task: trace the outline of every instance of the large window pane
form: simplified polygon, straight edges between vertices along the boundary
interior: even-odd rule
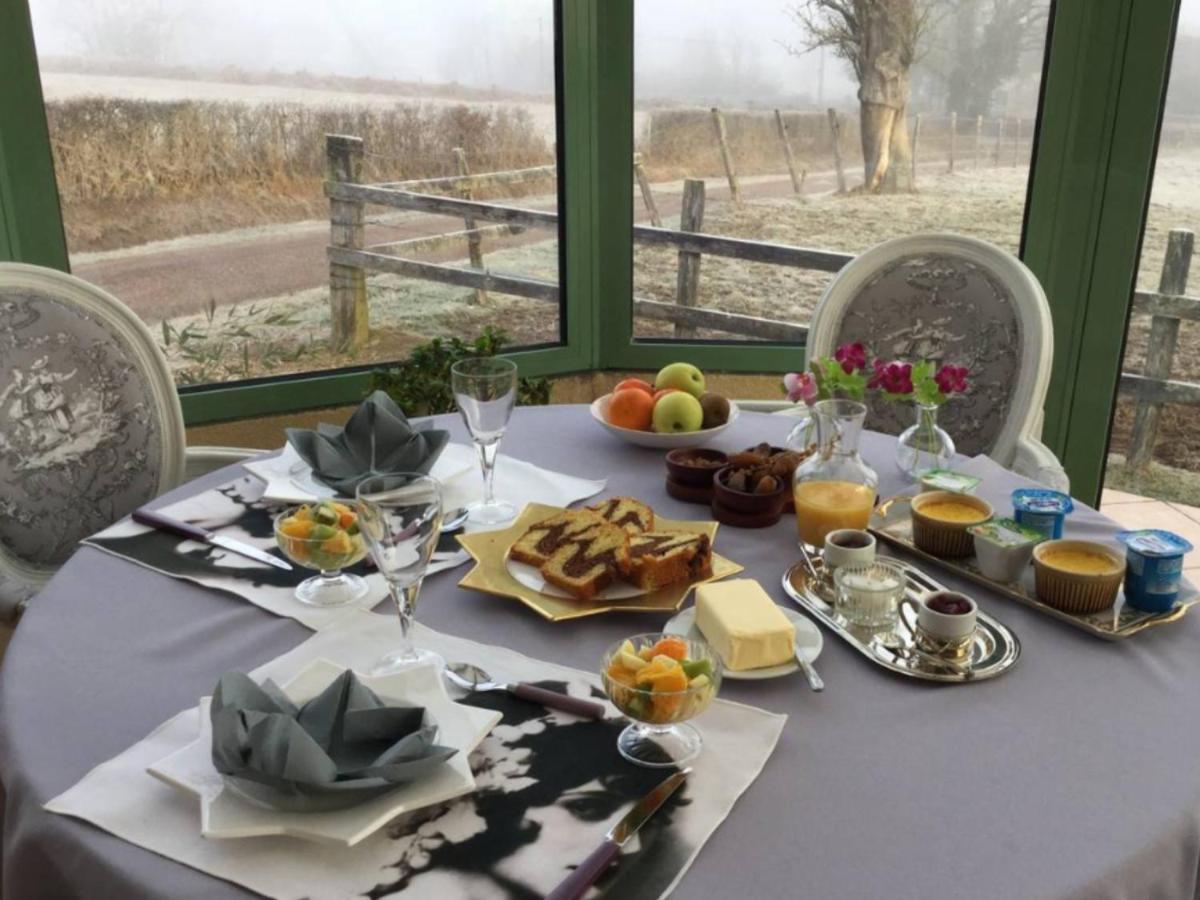
[[[654,217],[645,198],[649,193],[664,228],[853,254],[887,238],[935,230],[955,231],[987,239],[1015,252],[1020,245],[1050,1],[909,0],[873,6],[911,14],[916,25],[895,29],[909,41],[892,48],[905,63],[894,81],[860,83],[857,21],[847,21],[837,10],[860,6],[819,0],[743,0],[734,7],[723,0],[639,0],[635,12],[635,224],[649,224]],[[753,248],[745,248],[744,258],[708,254],[682,258],[672,244],[639,242],[635,233],[634,298],[804,324],[839,261],[827,260],[817,269],[799,253],[793,266],[755,262]],[[753,340],[744,330],[689,326],[680,313],[643,303],[634,308],[634,337]],[[871,164],[874,147],[888,146],[888,164]]]
[[[365,307],[357,291],[360,256],[341,257],[331,304],[331,204],[322,187],[330,161],[327,133],[362,139],[335,146],[349,168],[340,177],[410,192],[523,206],[553,214],[558,209],[554,0],[366,0],[346,6],[312,2],[249,4],[227,0],[30,0],[72,269],[132,306],[159,338],[180,384],[209,383],[394,360],[433,336],[474,337],[490,326],[504,329],[517,346],[560,342],[562,319],[553,295],[559,280],[558,230],[553,217],[523,229],[448,211],[338,202],[332,214],[341,243],[391,258],[438,266],[417,271],[375,260],[365,280]],[[500,290],[477,290],[469,277],[484,270],[537,283],[503,283]]]
[[[1200,187],[1194,175],[1200,163],[1200,0],[1183,0],[1181,8],[1136,286],[1123,363],[1122,387],[1117,403],[1105,481],[1107,512],[1136,526],[1155,525],[1184,533],[1200,546],[1200,458],[1200,429],[1196,410],[1200,403],[1200,264],[1195,255],[1195,233],[1200,230]],[[1171,510],[1140,498],[1155,498],[1174,502]]]

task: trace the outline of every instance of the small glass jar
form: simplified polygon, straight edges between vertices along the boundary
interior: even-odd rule
[[[875,471],[863,461],[858,451],[858,444],[867,411],[865,404],[850,400],[832,399],[817,402],[812,409],[817,435],[817,451],[795,470],[792,489],[800,541],[814,548],[822,548],[827,533],[842,529],[866,529],[875,505],[878,477]]]
[[[900,601],[905,596],[906,576],[903,570],[895,564],[878,560],[871,564],[863,566],[842,566],[833,573],[836,590],[835,609],[851,625],[874,629],[889,628],[894,629],[898,622]]]

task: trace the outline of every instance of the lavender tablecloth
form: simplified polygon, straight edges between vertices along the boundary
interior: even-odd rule
[[[934,686],[890,676],[829,635],[819,665],[829,689],[812,695],[799,676],[762,682],[725,682],[722,695],[791,715],[774,756],[683,879],[676,894],[684,898],[998,898],[1196,898],[1200,850],[1200,613],[1121,643],[1105,643],[996,596],[976,591],[983,607],[1017,631],[1025,651],[1016,669],[997,680],[965,686]],[[238,600],[173,580],[84,547],[30,606],[0,671],[0,776],[6,791],[2,879],[5,900],[35,897],[234,897],[247,893],[70,819],[43,812],[41,805],[210,689],[217,673],[257,666],[304,640],[308,631]],[[627,633],[657,628],[662,617],[623,613],[555,625],[506,600],[456,589],[457,572],[433,576],[424,589],[418,617],[432,627],[573,666],[591,668],[604,646]],[[504,451],[574,475],[609,478],[609,492],[637,495],[671,518],[697,517],[701,509],[666,497],[661,453],[629,447],[600,432],[583,406],[518,409]],[[761,531],[722,528],[717,545],[784,603],[779,576],[793,558],[793,525],[786,521]],[[780,443],[794,421],[746,413],[718,444],[730,450],[766,440]],[[882,476],[882,494],[901,490],[889,438],[867,434],[863,451]],[[1070,521],[1075,536],[1108,536],[1114,527],[1095,511],[1080,509]],[[980,492],[1000,500],[1023,480],[996,467]],[[164,503],[231,477],[226,470],[167,495]],[[455,440],[465,439],[458,421],[444,419]]]

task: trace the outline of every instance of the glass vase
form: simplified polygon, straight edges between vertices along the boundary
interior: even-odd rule
[[[955,445],[949,434],[937,424],[938,405],[932,404],[919,404],[914,404],[916,409],[916,422],[898,436],[896,447],[896,464],[911,481],[915,481],[924,473],[932,469],[947,468],[955,452]]]
[[[798,467],[793,478],[793,495],[800,541],[819,550],[829,532],[845,528],[866,529],[875,504],[878,475],[859,455],[858,444],[867,411],[865,404],[852,400],[832,399],[818,402],[812,408],[816,431],[817,451]]]
[[[814,417],[810,410],[806,408],[799,415],[799,419],[786,438],[784,443],[785,449],[801,452],[807,451],[816,441],[816,426]]]

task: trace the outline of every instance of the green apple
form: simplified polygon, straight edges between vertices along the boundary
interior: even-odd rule
[[[655,381],[655,389],[674,388],[686,392],[697,399],[705,393],[705,379],[703,373],[695,366],[687,363],[679,362],[665,366],[658,372]]]
[[[678,433],[693,432],[700,429],[703,419],[703,410],[698,400],[692,394],[678,390],[662,396],[653,407],[652,418],[653,431],[664,433]]]

